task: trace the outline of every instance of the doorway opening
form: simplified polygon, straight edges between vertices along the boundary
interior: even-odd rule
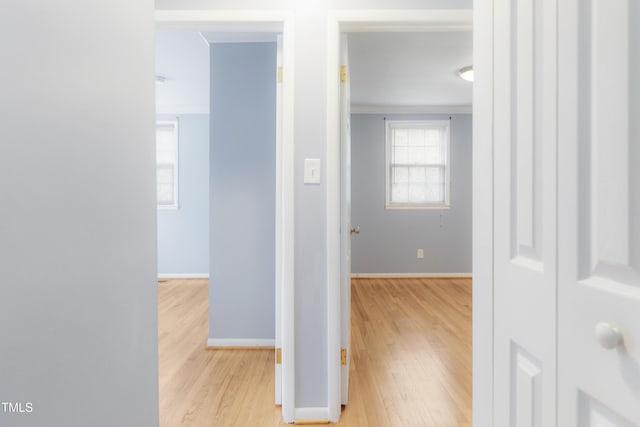
[[[457,71],[473,63],[472,32],[429,32],[347,33],[350,100],[350,177],[350,224],[358,233],[351,234],[351,330],[353,335],[351,352],[358,366],[350,405],[359,406],[360,395],[378,396],[387,404],[372,407],[393,407],[393,411],[381,411],[378,415],[381,419],[397,417],[409,424],[408,414],[416,420],[429,420],[433,423],[471,423],[471,404],[471,329],[472,119],[471,115],[472,83],[460,78]],[[366,375],[376,392],[362,390],[363,381],[356,377]],[[429,396],[430,406],[422,403],[423,396]],[[342,416],[348,419],[351,412],[348,407]],[[375,334],[371,333],[373,324],[379,325]]]
[[[370,47],[361,48],[369,62],[361,66],[360,83],[364,82],[377,89],[385,86],[384,78],[401,86],[412,79],[402,76],[402,70],[412,69],[411,60],[417,58],[437,72],[434,53],[425,54],[426,48],[439,48],[448,54],[447,59],[456,62],[446,76],[466,92],[466,99],[451,97],[443,102],[438,95],[445,98],[447,90],[433,91],[427,95],[419,96],[419,90],[431,81],[437,82],[436,89],[442,89],[447,84],[427,75],[409,90],[408,96],[416,95],[419,100],[395,102],[384,99],[380,91],[363,89],[362,93],[369,99],[357,100],[354,89],[358,84],[358,64],[349,63],[351,98],[349,120],[351,151],[350,165],[353,184],[351,206],[353,215],[342,219],[341,226],[360,231],[353,239],[354,278],[366,277],[362,293],[376,300],[376,294],[370,285],[377,280],[381,292],[387,296],[377,312],[400,310],[394,303],[398,289],[392,277],[408,282],[410,287],[429,280],[440,286],[445,282],[439,279],[421,279],[428,276],[437,277],[449,276],[458,288],[454,293],[467,293],[465,297],[453,303],[467,305],[465,338],[455,345],[466,349],[464,383],[465,390],[453,392],[446,388],[447,382],[454,387],[458,387],[451,378],[443,379],[440,391],[452,401],[445,405],[441,399],[433,405],[446,412],[446,407],[460,407],[460,422],[471,421],[471,282],[471,99],[472,85],[458,78],[457,70],[472,64],[471,23],[463,26],[464,16],[454,24],[452,19],[445,27],[428,23],[434,17],[425,12],[424,21],[417,25],[410,25],[381,17],[372,13],[370,19],[362,16],[358,22],[349,17],[338,19],[338,27],[349,44],[349,61],[353,62],[359,44]],[[457,199],[450,204],[459,208],[455,213],[450,206],[443,210],[391,209],[385,208],[385,181],[389,178],[388,163],[385,158],[386,120],[448,120],[456,129],[451,138],[458,140],[455,155],[450,164],[452,170],[455,163],[463,177],[454,176],[452,181],[464,186],[460,192],[453,187]],[[394,363],[402,363],[403,357],[408,356],[416,360],[418,355],[431,358],[432,365],[440,363],[427,352],[429,345],[400,354],[402,346],[394,346],[395,333],[416,333],[415,326],[422,321],[400,316],[391,313],[391,341],[385,344],[392,354],[391,360],[377,367],[384,373],[376,379],[368,376],[366,381],[386,383],[380,378],[388,378],[387,385],[400,384],[401,368]],[[452,229],[462,249],[453,250],[454,262],[443,267],[447,250],[429,246],[432,240],[443,240],[442,234]],[[344,277],[351,278],[351,274],[343,276],[341,306],[342,318],[349,318],[344,309],[350,306],[351,294],[345,298],[345,287],[351,287]],[[357,345],[353,345],[350,362],[365,365],[362,371],[372,364],[375,356],[367,362],[359,355]],[[418,394],[411,396],[411,386],[415,390],[423,390],[409,381],[404,390],[394,387],[404,399],[419,399]],[[405,314],[420,312],[411,309],[411,303],[422,310],[428,309],[413,293]],[[408,54],[408,59],[394,56],[398,51],[413,45],[419,47]],[[351,342],[357,337],[358,345],[363,338],[363,329],[353,331]],[[468,45],[467,52],[455,49],[456,42]],[[355,380],[361,388],[363,379],[351,377],[352,385]],[[382,52],[385,42],[391,46],[390,52]],[[386,95],[397,96],[403,91],[396,90]],[[464,226],[452,224],[453,219],[463,222]],[[341,333],[344,341],[345,325],[343,320]],[[381,64],[374,61],[379,52]],[[442,319],[434,328],[442,328]],[[365,305],[377,304],[370,299]],[[342,383],[345,376],[343,367],[341,374]],[[359,312],[352,315],[362,320]],[[439,393],[430,393],[435,400]],[[374,336],[371,330],[364,335]],[[443,242],[452,245],[450,239]],[[362,256],[358,260],[358,249]],[[418,339],[413,343],[419,347]],[[395,218],[400,222],[393,225]],[[410,232],[403,238],[404,231]],[[412,374],[420,374],[414,369]]]
[[[289,202],[283,179],[288,173],[283,156],[283,93],[280,79],[283,56],[283,25],[237,22],[192,24],[169,16],[159,24],[157,36],[158,48],[156,60],[157,118],[160,126],[170,121],[177,127],[177,203],[169,209],[158,210],[159,275],[160,283],[159,307],[160,377],[161,424],[168,425],[184,416],[208,418],[212,405],[221,404],[226,389],[221,371],[234,381],[227,385],[256,394],[257,407],[272,415],[275,403],[282,404],[283,411],[290,406],[283,396],[283,365],[276,362],[274,347],[283,348],[280,301],[288,270],[283,255],[288,242],[283,217]],[[175,273],[175,268],[189,269],[196,259],[204,259],[205,274]],[[270,381],[261,381],[258,387],[249,381],[263,371],[270,374]],[[179,395],[193,403],[194,393],[201,404],[197,409],[180,404]],[[158,195],[163,194],[163,175],[158,172]],[[193,240],[187,248],[174,244],[189,237]],[[235,366],[238,375],[228,376]],[[243,369],[247,365],[256,367],[251,370]]]

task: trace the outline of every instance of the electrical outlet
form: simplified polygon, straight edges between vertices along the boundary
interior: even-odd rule
[[[424,257],[424,250],[422,249],[417,249],[417,259],[423,259]]]

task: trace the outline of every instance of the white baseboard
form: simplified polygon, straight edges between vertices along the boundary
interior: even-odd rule
[[[158,279],[208,279],[210,274],[206,273],[158,273],[157,275]]]
[[[224,347],[258,347],[275,348],[275,339],[219,339],[209,338],[207,341],[207,347],[223,348]]]
[[[351,276],[353,278],[471,278],[473,273],[352,273]]]
[[[295,408],[294,413],[294,421],[315,420],[329,420],[329,411],[328,407],[309,407],[307,408]]]

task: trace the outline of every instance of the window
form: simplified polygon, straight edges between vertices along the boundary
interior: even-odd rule
[[[386,209],[425,209],[434,208],[445,209],[449,207],[449,142],[450,120],[410,121],[393,121],[386,120]]]
[[[161,121],[156,123],[156,151],[157,173],[157,207],[163,209],[178,209],[178,125],[177,121]]]

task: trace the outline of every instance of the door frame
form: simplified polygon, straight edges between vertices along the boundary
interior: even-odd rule
[[[330,421],[338,421],[341,409],[340,400],[340,309],[341,305],[340,276],[341,255],[340,250],[340,194],[341,186],[340,125],[339,72],[340,36],[341,32],[403,32],[474,31],[474,67],[477,71],[474,86],[473,123],[473,293],[473,341],[479,345],[473,345],[473,425],[480,427],[492,426],[493,350],[493,229],[492,109],[492,0],[487,0],[487,7],[461,10],[349,10],[329,12],[327,26],[328,30],[327,51],[327,152],[327,270],[328,308],[328,401]],[[475,17],[476,23],[475,29],[473,23]]]
[[[473,425],[477,427],[493,427],[493,384],[494,276],[494,202],[493,183],[494,179],[493,156],[494,147],[493,138],[493,28],[494,0],[475,0],[473,12],[474,27],[473,34],[473,59],[474,73],[473,96],[473,152],[472,156],[473,174],[472,231],[473,249],[472,256],[473,290],[472,300],[473,316],[473,342],[478,344],[473,346]]]
[[[212,10],[155,10],[156,29],[169,30],[182,30],[220,32],[267,32],[282,33],[282,54],[283,58],[282,73],[282,113],[279,136],[276,140],[276,220],[275,277],[276,295],[280,303],[280,310],[276,310],[276,347],[280,340],[282,351],[281,374],[281,394],[282,414],[284,421],[290,423],[294,421],[295,398],[294,325],[294,161],[294,94],[293,90],[294,78],[294,25],[293,14],[289,12],[249,10],[244,11]]]

